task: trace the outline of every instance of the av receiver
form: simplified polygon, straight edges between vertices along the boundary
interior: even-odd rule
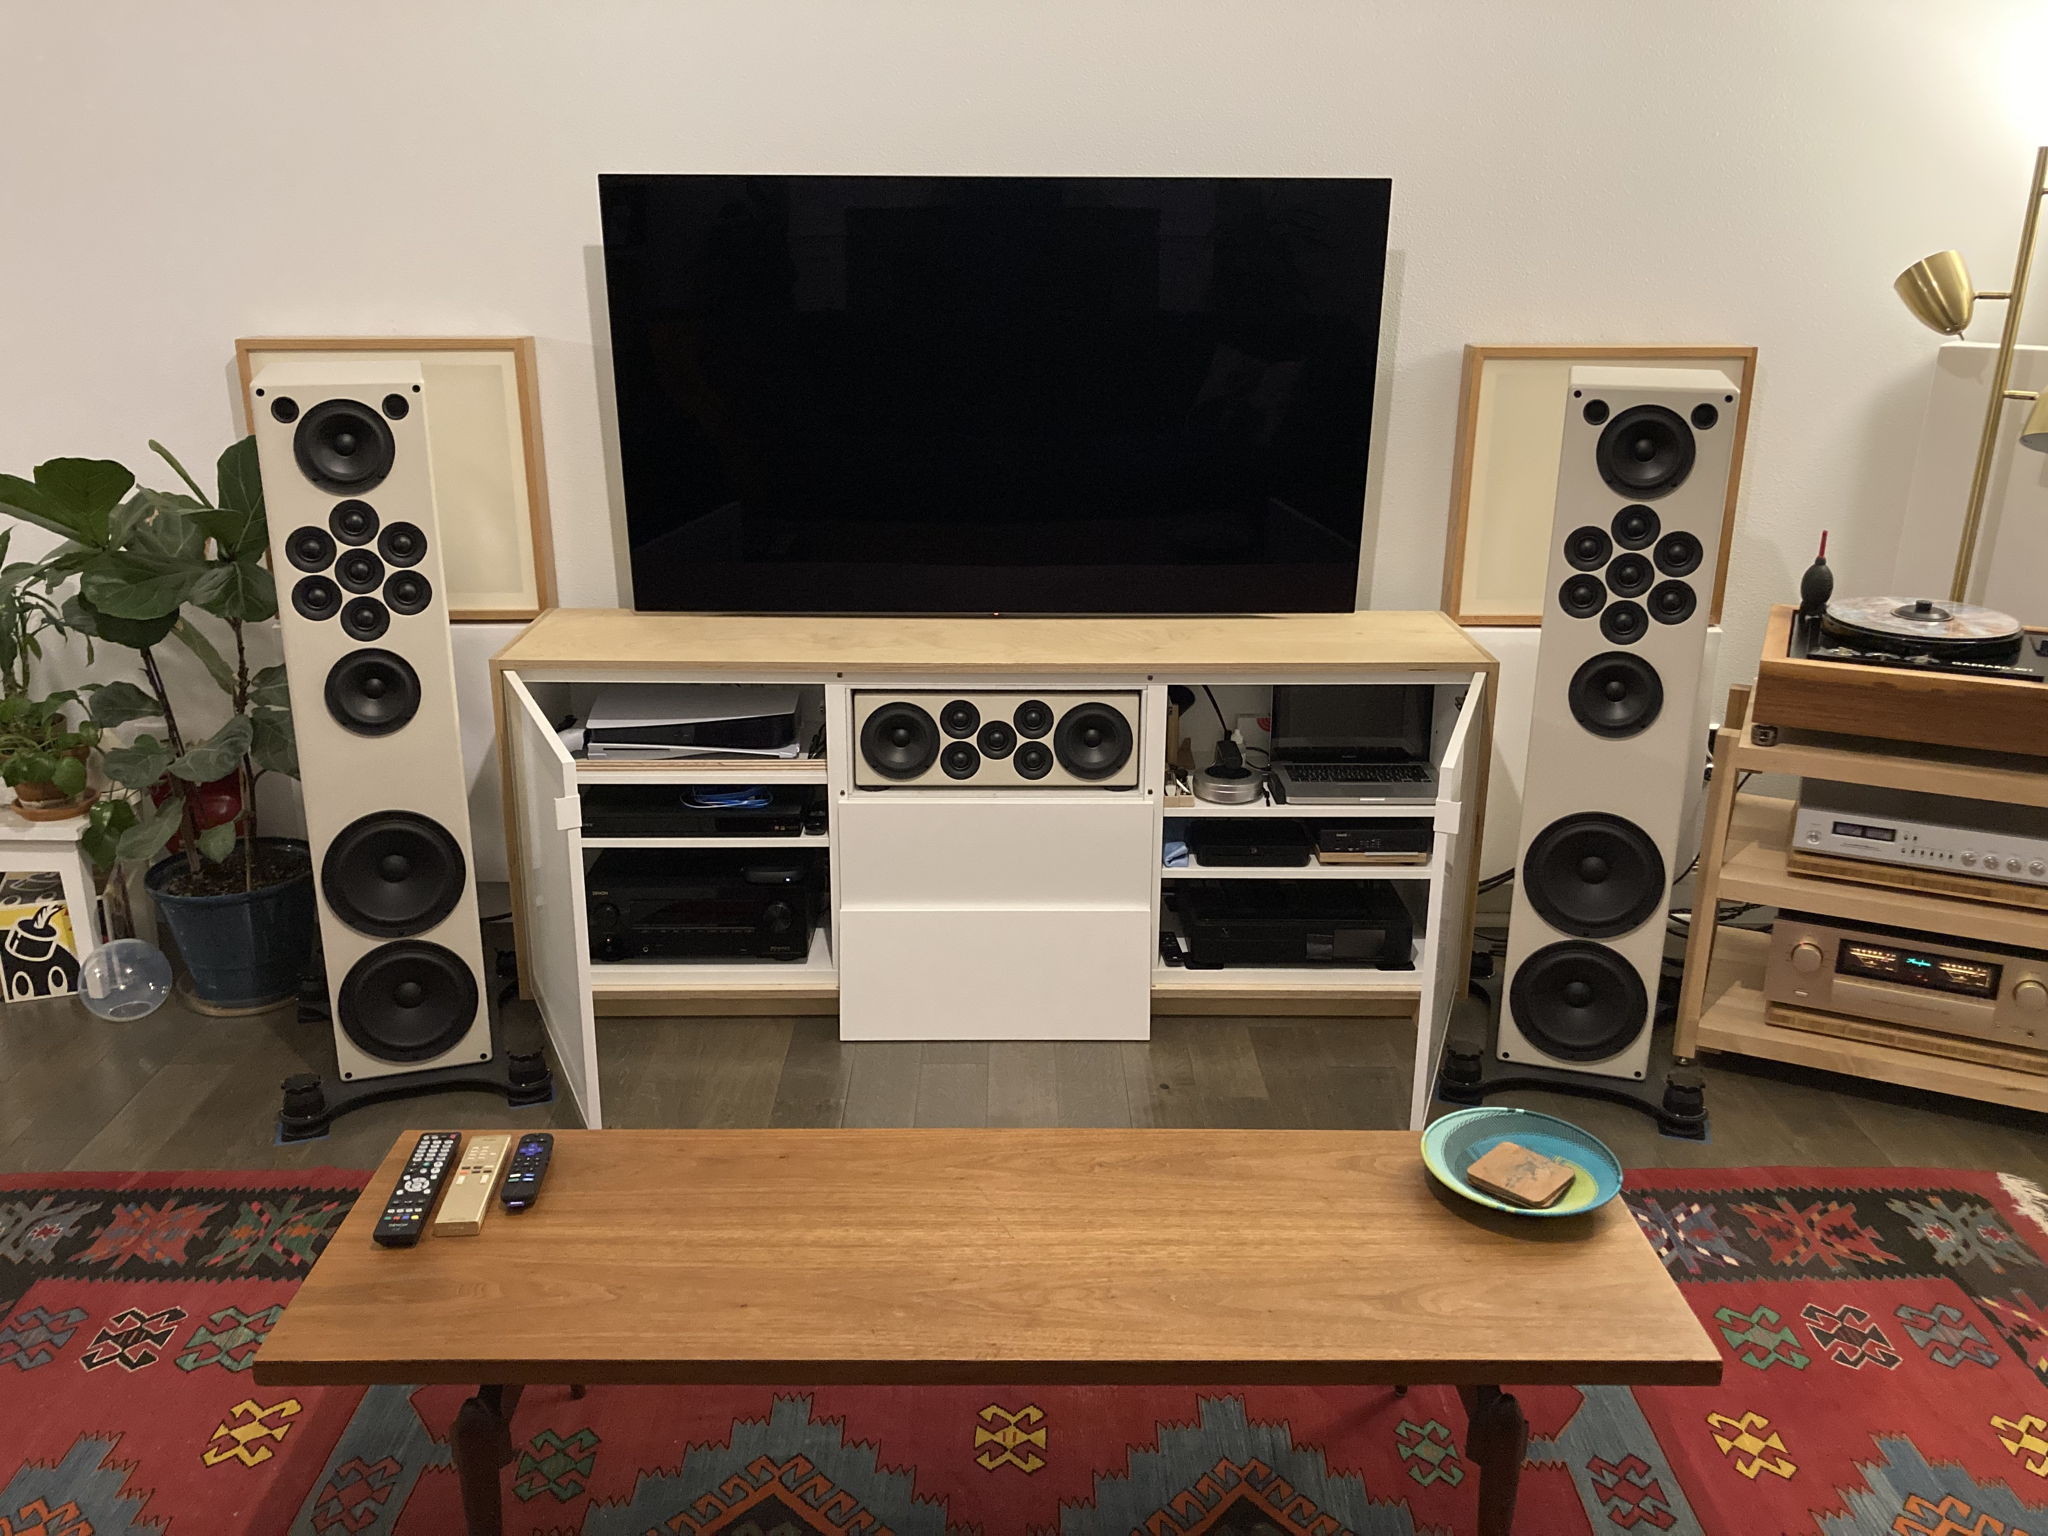
[[[806,959],[823,900],[826,875],[822,857],[808,850],[786,854],[761,849],[612,849],[601,852],[586,874],[586,907],[592,959],[600,961],[757,959],[791,962]]]
[[[747,795],[705,793],[699,785],[587,785],[580,794],[584,835],[595,837],[673,836],[678,837],[798,837],[807,833],[822,834],[827,830],[827,809],[807,788],[778,788]]]
[[[1902,928],[1845,924],[1792,912],[1782,912],[1773,926],[1764,990],[1771,1003],[2039,1050],[2048,1049],[2048,953],[1983,943],[1963,943]]]
[[[2033,885],[2048,885],[2048,809],[1812,779],[1802,782],[1791,846],[1808,852],[1892,864],[1930,868]]]
[[[1407,908],[1387,883],[1327,879],[1226,881],[1176,880],[1174,904],[1179,918],[1184,965],[1194,970],[1234,966],[1331,967],[1407,969],[1412,965],[1413,923]]]

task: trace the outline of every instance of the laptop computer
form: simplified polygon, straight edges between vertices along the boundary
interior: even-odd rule
[[[1437,793],[1436,772],[1428,757],[1433,689],[1427,685],[1386,684],[1333,686],[1299,685],[1274,688],[1270,786],[1275,802],[1292,803],[1435,800]]]

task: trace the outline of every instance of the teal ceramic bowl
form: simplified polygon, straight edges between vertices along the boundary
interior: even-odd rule
[[[1619,1192],[1623,1174],[1617,1158],[1597,1137],[1566,1121],[1543,1113],[1515,1108],[1480,1106],[1453,1112],[1431,1123],[1423,1134],[1422,1154],[1431,1173],[1454,1192],[1479,1205],[1520,1216],[1548,1218],[1581,1214],[1605,1204]],[[1518,1206],[1479,1190],[1464,1176],[1473,1163],[1504,1140],[1567,1163],[1579,1171],[1574,1183],[1557,1204],[1541,1210]]]

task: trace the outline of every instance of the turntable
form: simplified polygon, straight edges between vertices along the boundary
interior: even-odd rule
[[[1828,600],[1818,613],[1782,605],[1773,608],[1750,712],[1755,743],[1770,746],[1784,730],[1869,737],[1973,750],[2048,757],[2048,635],[1996,610],[1945,600],[1884,596]]]

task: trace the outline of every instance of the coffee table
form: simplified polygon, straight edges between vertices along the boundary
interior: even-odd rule
[[[539,1205],[516,1216],[495,1207],[478,1237],[426,1238],[410,1251],[374,1247],[369,1234],[418,1132],[404,1133],[270,1332],[253,1367],[260,1385],[476,1384],[452,1436],[470,1533],[498,1536],[511,1411],[528,1384],[1441,1384],[1460,1388],[1469,1418],[1466,1451],[1479,1467],[1482,1536],[1508,1534],[1528,1428],[1507,1384],[1716,1384],[1722,1358],[1620,1201],[1585,1216],[1542,1220],[1488,1213],[1439,1189],[1424,1171],[1415,1133],[1191,1130],[967,1130],[561,1131]]]

